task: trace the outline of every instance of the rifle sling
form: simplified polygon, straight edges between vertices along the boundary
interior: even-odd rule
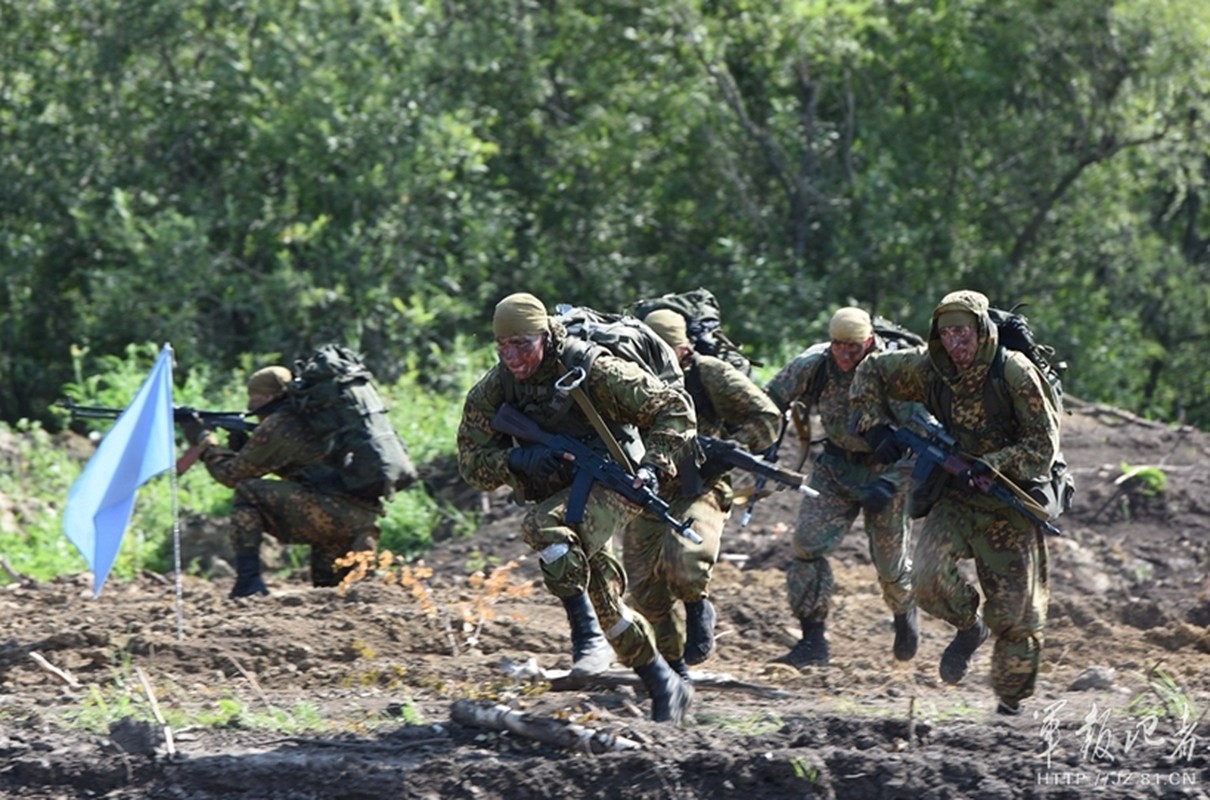
[[[568,391],[570,395],[584,413],[615,459],[631,476],[635,473],[635,468],[615,437],[599,414],[582,388],[578,385]]]

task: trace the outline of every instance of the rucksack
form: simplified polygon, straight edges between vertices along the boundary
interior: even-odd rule
[[[587,371],[592,361],[603,349],[613,355],[636,363],[665,383],[679,390],[684,390],[684,376],[675,352],[657,333],[636,317],[624,314],[610,314],[582,306],[578,307],[561,304],[556,307],[555,320],[561,323],[568,332],[568,340],[563,352],[564,364],[569,367],[582,366]]]
[[[314,434],[325,439],[329,453],[325,463],[324,478],[345,493],[369,499],[388,498],[415,482],[418,475],[406,447],[390,423],[385,405],[374,385],[372,373],[357,354],[342,345],[326,344],[296,363],[293,380],[285,395],[289,407],[299,413]]]
[[[1026,317],[1018,312],[1019,304],[1009,309],[989,308],[989,315],[998,332],[999,346],[989,367],[984,399],[990,418],[1001,425],[1015,429],[1018,423],[1005,379],[1006,350],[1022,352],[1044,378],[1044,387],[1049,387],[1049,399],[1059,414],[1064,412],[1061,374],[1067,363],[1054,360],[1055,352],[1052,347],[1038,343]],[[1054,519],[1070,509],[1074,500],[1075,482],[1063,455],[1059,452],[1052,467],[1050,480],[1036,482],[1024,488]],[[930,407],[942,410],[941,421],[948,429],[952,421],[950,404],[952,397],[940,376],[936,376],[930,389]]]
[[[741,347],[728,338],[721,328],[721,309],[715,296],[704,287],[683,293],[668,293],[658,297],[637,301],[630,312],[641,320],[653,311],[665,309],[675,311],[685,318],[688,337],[697,353],[716,357],[727,362],[750,378],[753,366],[761,366],[743,354]]]

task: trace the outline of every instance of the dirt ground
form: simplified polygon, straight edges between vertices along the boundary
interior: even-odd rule
[[[920,653],[906,666],[891,660],[891,618],[878,595],[860,527],[852,532],[834,561],[840,587],[829,630],[833,664],[801,673],[772,661],[797,640],[783,594],[783,573],[798,497],[784,491],[761,501],[747,529],[732,518],[712,590],[719,617],[717,654],[697,671],[693,720],[681,727],[651,723],[644,692],[624,669],[592,687],[566,690],[557,678],[569,665],[569,640],[562,608],[540,587],[525,591],[537,568],[517,536],[517,509],[500,496],[485,498],[456,485],[444,488],[488,509],[487,522],[474,538],[442,541],[411,573],[385,570],[341,592],[310,588],[303,573],[271,575],[269,598],[228,601],[230,578],[183,577],[179,615],[173,576],[145,575],[130,583],[112,583],[93,601],[87,573],[47,582],[16,580],[0,589],[0,796],[18,798],[256,798],[706,798],[855,798],[1210,797],[1210,435],[1143,422],[1126,413],[1074,403],[1063,443],[1079,485],[1076,508],[1060,521],[1066,536],[1050,540],[1052,601],[1038,691],[1018,718],[998,717],[988,679],[990,642],[977,652],[972,672],[958,688],[941,684],[936,664],[953,631],[939,620],[923,617]],[[1159,465],[1168,483],[1151,494],[1142,475],[1123,480],[1124,468]],[[511,710],[526,730],[496,730],[474,720]]]

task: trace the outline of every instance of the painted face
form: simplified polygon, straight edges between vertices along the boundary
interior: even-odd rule
[[[959,371],[963,371],[973,366],[978,346],[978,335],[976,329],[972,326],[963,325],[940,328],[939,334],[942,345]]]
[[[838,367],[844,372],[848,372],[855,368],[870,350],[874,342],[874,337],[870,336],[865,342],[856,342],[832,341],[830,346],[832,355]]]
[[[534,374],[543,359],[545,348],[545,334],[532,334],[497,339],[497,350],[501,360],[517,380],[524,380]]]

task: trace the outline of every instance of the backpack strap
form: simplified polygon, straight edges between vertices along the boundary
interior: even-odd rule
[[[574,346],[569,342],[562,355],[565,366],[568,366],[570,372],[577,369],[582,370],[582,377],[567,389],[561,389],[556,385],[557,395],[567,394],[575,401],[617,462],[621,466],[630,474],[634,474],[635,467],[613,433],[595,408],[583,386],[589,374],[596,357],[604,348],[585,343],[583,347]]]
[[[989,421],[1001,426],[1010,434],[1016,431],[1018,423],[1005,378],[1005,348],[1001,344],[997,349],[989,366],[984,385],[984,401]],[[935,409],[937,418],[947,430],[952,430],[953,418],[952,408],[953,390],[940,374],[935,369],[927,392],[926,405],[931,409]]]

